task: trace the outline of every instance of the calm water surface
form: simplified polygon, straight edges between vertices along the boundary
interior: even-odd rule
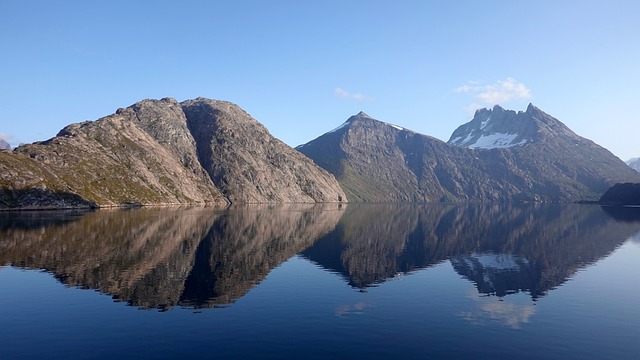
[[[0,213],[0,359],[204,358],[209,359],[306,358],[639,359],[640,347],[640,209],[608,208],[585,205],[352,205],[256,206],[217,210],[211,208],[107,210],[88,213],[59,212]]]

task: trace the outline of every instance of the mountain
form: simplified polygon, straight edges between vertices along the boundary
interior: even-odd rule
[[[263,127],[235,104],[201,98],[180,103],[170,97],[159,100],[144,100],[98,120],[69,125],[60,131],[57,136],[47,141],[21,146],[10,152],[0,152],[0,208],[35,208],[102,207],[128,205],[141,205],[246,202],[311,202],[346,201],[346,197],[333,177],[309,160],[270,135]]]
[[[627,164],[632,168],[639,172],[640,172],[640,157],[638,158],[634,158],[627,161]]]
[[[333,202],[346,201],[346,197],[333,176],[317,166],[309,159],[269,134],[268,130],[240,108],[232,103],[200,98],[183,102],[182,107],[187,118],[188,126],[195,138],[199,159],[215,184],[231,202],[252,203],[277,202]]]
[[[526,112],[515,112],[497,107],[477,111],[473,120],[457,129],[453,134],[449,143],[374,119],[362,112],[350,118],[338,128],[296,148],[336,176],[351,201],[523,201],[568,202],[582,200],[596,200],[612,185],[618,182],[640,181],[640,176],[607,150],[588,140],[577,135],[559,121],[530,104]]]
[[[605,192],[599,200],[599,203],[605,205],[640,205],[640,183],[618,183],[613,186]]]
[[[2,139],[0,139],[0,150],[11,150],[11,147],[9,143]]]

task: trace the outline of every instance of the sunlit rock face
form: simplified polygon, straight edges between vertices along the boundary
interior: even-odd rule
[[[236,105],[228,102],[200,98],[179,103],[175,99],[166,98],[159,100],[144,100],[98,120],[69,125],[60,131],[57,136],[47,141],[21,146],[11,151],[0,151],[0,208],[15,208],[28,209],[126,206],[137,205],[260,203],[293,203],[346,202],[347,198],[334,177],[301,154],[275,138],[259,123]]]

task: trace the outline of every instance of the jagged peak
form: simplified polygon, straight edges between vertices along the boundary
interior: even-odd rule
[[[525,112],[526,113],[530,114],[535,113],[544,113],[542,110],[531,103],[529,103]]]

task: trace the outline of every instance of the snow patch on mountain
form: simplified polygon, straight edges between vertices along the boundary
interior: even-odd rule
[[[518,134],[502,133],[483,134],[478,137],[476,132],[472,132],[468,134],[466,138],[458,137],[450,140],[449,143],[464,147],[485,149],[506,148],[523,145],[527,143],[527,138],[517,142],[514,141],[518,138]]]
[[[514,142],[518,135],[519,134],[497,133],[481,136],[474,142],[466,145],[467,147],[472,148],[492,149],[497,148],[509,148],[515,146],[519,146],[523,145],[527,143],[527,139],[524,139],[519,142]]]

